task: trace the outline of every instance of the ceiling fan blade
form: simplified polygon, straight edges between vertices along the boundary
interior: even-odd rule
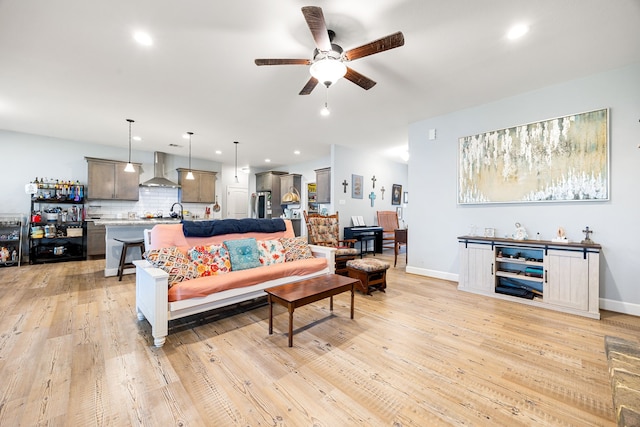
[[[311,61],[307,59],[255,59],[255,63],[257,66],[268,65],[310,65]]]
[[[299,95],[309,95],[316,86],[318,84],[318,80],[314,77],[312,76],[300,92]]]
[[[347,66],[347,71],[344,77],[348,80],[356,84],[366,90],[370,89],[377,84],[376,82],[367,77],[348,67]]]
[[[398,47],[405,45],[404,44],[404,37],[402,32],[397,32],[387,36],[355,48],[349,50],[344,53],[343,56],[345,60],[350,61]]]
[[[319,50],[326,52],[331,50],[331,43],[321,7],[310,6],[302,7],[302,12],[314,39],[316,45]]]

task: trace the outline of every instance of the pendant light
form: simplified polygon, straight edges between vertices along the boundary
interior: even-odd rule
[[[187,132],[187,133],[189,136],[189,170],[186,176],[186,179],[189,180],[193,180],[195,179],[191,169],[191,140],[193,133],[194,132]]]
[[[330,115],[330,111],[328,105],[328,94],[329,86],[327,83],[326,88],[326,96],[324,106],[319,113],[323,116],[328,116]]]
[[[124,170],[126,172],[132,173],[135,172],[135,168],[131,162],[131,140],[132,140],[131,136],[131,132],[132,124],[135,121],[131,119],[126,119],[127,122],[129,122],[129,153],[128,162]]]
[[[237,167],[238,159],[238,146],[239,142],[238,141],[234,141],[235,147],[235,183],[239,183],[238,174],[238,165]]]

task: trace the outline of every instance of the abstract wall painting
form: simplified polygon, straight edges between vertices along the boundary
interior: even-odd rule
[[[460,138],[458,149],[458,185],[457,200],[458,204],[514,203],[539,202],[596,201],[609,201],[609,109],[601,109],[527,124]]]

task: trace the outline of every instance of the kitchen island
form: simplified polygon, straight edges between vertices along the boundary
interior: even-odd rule
[[[122,249],[122,243],[115,240],[116,238],[127,239],[143,238],[145,229],[150,229],[157,224],[166,224],[179,223],[180,219],[168,218],[153,218],[151,219],[93,219],[95,225],[105,225],[105,243],[106,247],[105,256],[105,268],[104,273],[105,277],[117,276],[119,263]],[[137,250],[133,250],[131,254],[127,254],[127,262],[139,257]],[[123,274],[131,274],[135,273],[135,268],[129,268],[124,270]]]

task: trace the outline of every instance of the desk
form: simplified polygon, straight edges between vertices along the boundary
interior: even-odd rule
[[[382,246],[383,242],[382,237],[383,231],[382,227],[369,226],[359,226],[355,227],[344,227],[344,239],[356,239],[360,242],[363,236],[368,236],[375,235],[374,245],[374,249],[375,253],[382,253]]]
[[[407,242],[408,234],[407,229],[395,229],[394,232],[394,268],[397,263],[397,258],[400,246],[404,244],[405,248],[406,262],[408,261],[408,251]]]

